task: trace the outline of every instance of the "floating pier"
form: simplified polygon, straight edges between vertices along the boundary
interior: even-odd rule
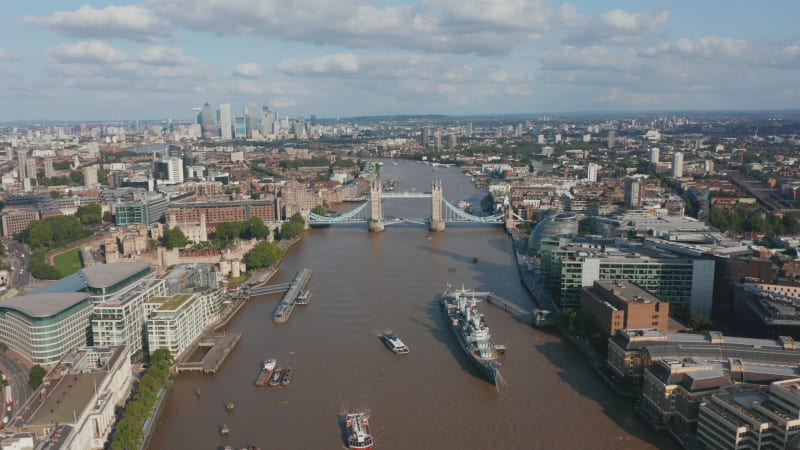
[[[297,303],[298,296],[306,289],[307,285],[310,280],[312,273],[311,269],[304,268],[298,272],[285,294],[273,313],[273,320],[277,323],[284,323],[289,319]]]
[[[241,338],[241,334],[236,333],[230,334],[213,334],[203,337],[197,344],[198,347],[210,347],[208,351],[200,362],[185,362],[179,363],[176,367],[176,372],[201,372],[205,374],[215,374],[219,368]]]

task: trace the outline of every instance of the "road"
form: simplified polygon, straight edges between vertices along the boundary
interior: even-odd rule
[[[0,352],[0,370],[2,370],[12,387],[12,394],[14,397],[14,408],[16,408],[24,402],[32,393],[32,389],[29,384],[29,374],[14,358],[8,354],[4,354]]]
[[[29,268],[30,256],[30,252],[25,245],[13,240],[4,240],[7,251],[9,265],[13,267],[10,278],[9,288],[15,288],[19,289],[27,285],[31,280],[31,276]]]

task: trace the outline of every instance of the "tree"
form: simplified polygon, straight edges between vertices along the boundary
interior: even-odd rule
[[[305,228],[305,219],[298,213],[292,216],[288,222],[284,223],[281,227],[281,236],[285,238],[293,238],[302,235]]]
[[[58,199],[62,197],[61,192],[59,191],[50,191],[49,194],[52,199]]]
[[[109,223],[113,223],[115,218],[111,211],[105,211],[103,214],[102,218],[103,222]]]
[[[240,235],[241,230],[241,226],[240,222],[223,222],[218,225],[217,226],[214,234],[215,238],[219,240],[230,241],[236,238]]]
[[[5,354],[9,349],[8,345],[4,342],[0,342],[0,352],[4,353]]]
[[[701,314],[693,313],[691,316],[691,328],[696,332],[702,332],[710,330],[713,325],[711,320],[708,317]]]
[[[283,251],[273,243],[266,241],[261,241],[244,257],[248,268],[255,269],[266,267],[276,263],[283,257]]]
[[[257,217],[252,217],[249,221],[248,234],[250,238],[255,238],[260,240],[265,239],[268,237],[270,231],[268,227],[264,224],[263,220]]]
[[[91,224],[100,223],[102,218],[102,209],[100,205],[94,203],[78,207],[75,216],[79,218],[82,224]]]
[[[323,216],[327,215],[327,211],[324,205],[318,205],[313,208],[311,212],[318,215]]]
[[[29,378],[29,382],[33,389],[37,389],[41,384],[45,375],[47,373],[43,367],[37,364],[31,368]]]
[[[165,238],[165,245],[169,250],[176,247],[180,248],[184,247],[189,243],[188,239],[182,231],[181,229],[176,227],[169,230]]]

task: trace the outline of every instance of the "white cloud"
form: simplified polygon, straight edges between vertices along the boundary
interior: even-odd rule
[[[233,70],[234,75],[244,78],[258,78],[263,75],[263,71],[259,65],[255,63],[242,63],[235,66]]]
[[[126,53],[111,46],[107,43],[102,41],[82,41],[69,44],[63,44],[49,49],[44,53],[48,58],[61,63],[84,63],[99,64],[118,63],[126,61],[129,57]]]
[[[158,16],[195,31],[216,33],[220,35],[256,35],[271,39],[305,42],[320,45],[334,45],[361,48],[390,48],[464,54],[504,54],[523,42],[540,37],[558,23],[559,17],[569,18],[574,10],[564,7],[564,14],[556,14],[549,0],[423,0],[417,5],[387,6],[385,2],[370,0],[297,0],[289,6],[277,0],[263,0],[259,2],[244,0],[209,0],[202,2],[191,0],[151,0],[148,4]]]
[[[153,42],[162,41],[170,37],[169,25],[151,10],[138,6],[110,6],[100,9],[95,9],[87,4],[74,11],[59,11],[48,17],[39,17],[29,16],[22,19],[26,24],[45,27],[64,35],[78,37],[101,38],[123,38],[143,42]]]
[[[185,54],[182,48],[156,46],[151,46],[139,52],[136,59],[144,64],[164,66],[176,66],[194,64],[197,60]]]
[[[623,44],[639,42],[650,36],[657,35],[672,15],[669,11],[663,10],[659,11],[630,13],[622,10],[613,10],[601,14],[586,21],[584,25],[575,31],[568,34],[564,41],[568,44],[575,45],[594,45],[607,43],[614,44]]]
[[[344,54],[333,54],[305,60],[293,59],[280,62],[277,66],[278,70],[291,75],[307,76],[320,75],[354,74],[359,72],[359,59],[352,53]]]
[[[1,48],[0,49],[0,60],[20,60],[21,58],[18,54],[6,51],[5,49]]]

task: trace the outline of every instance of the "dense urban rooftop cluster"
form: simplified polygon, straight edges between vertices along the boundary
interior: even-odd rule
[[[2,235],[7,245],[0,278],[4,298],[0,303],[0,340],[28,361],[51,367],[86,344],[86,328],[99,348],[124,347],[127,360],[163,347],[176,356],[223,313],[223,290],[265,276],[261,270],[281,257],[275,239],[302,235],[303,217],[342,214],[352,202],[364,201],[379,177],[378,157],[459,166],[488,196],[471,214],[505,213],[507,227],[528,237],[529,270],[562,314],[562,326],[576,339],[586,339],[599,351],[600,371],[622,391],[633,389],[643,400],[640,410],[657,428],[668,429],[683,442],[710,440],[712,418],[734,422],[750,414],[775,428],[774,417],[751,406],[741,410],[727,406],[749,395],[772,401],[782,381],[800,376],[794,339],[800,339],[800,254],[799,116],[784,114],[633,114],[602,117],[482,117],[408,116],[337,120],[281,116],[267,107],[249,103],[239,115],[227,103],[214,108],[207,104],[193,110],[190,121],[20,124],[0,128]],[[19,416],[17,439],[55,439],[39,427],[34,403],[27,416]],[[44,346],[29,342],[34,326],[61,329],[62,339]],[[126,386],[109,366],[110,373],[96,375],[96,382]],[[732,389],[744,382],[773,386],[744,392]],[[84,402],[97,401],[95,393],[65,393]],[[679,329],[726,331],[702,335],[673,333]],[[30,278],[62,280],[44,287]],[[45,388],[63,389],[63,383],[53,378]],[[63,428],[71,440],[80,439],[79,431]],[[667,400],[684,398],[677,408]]]

